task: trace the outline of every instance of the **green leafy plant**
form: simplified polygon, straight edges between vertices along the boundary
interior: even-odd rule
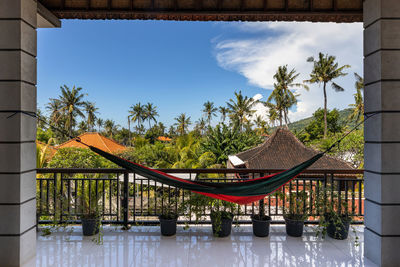
[[[294,220],[303,220],[307,219],[308,215],[307,213],[309,203],[308,202],[308,193],[304,190],[305,191],[293,192],[288,192],[284,194],[281,190],[280,193],[281,198],[285,197],[287,201],[284,203],[283,208],[284,217],[287,219]]]
[[[187,216],[191,216],[193,214],[195,217],[195,223],[204,222],[207,217],[207,212],[209,212],[213,222],[215,233],[218,233],[221,229],[222,219],[233,219],[234,215],[233,213],[235,209],[237,209],[238,205],[233,203],[217,199],[212,198],[199,194],[192,194],[191,198],[188,201],[186,207],[190,209]]]
[[[341,196],[342,192],[340,188],[336,188],[332,185],[322,185],[319,187],[323,189],[317,194],[315,194],[315,207],[316,211],[320,216],[319,222],[316,233],[316,236],[320,236],[324,238],[328,232],[329,227],[333,228],[333,234],[335,238],[340,239],[345,239],[342,235],[343,230],[347,231],[345,228],[347,223],[351,223],[352,219],[349,210],[347,199]],[[357,233],[354,227],[352,227],[353,232],[356,238],[356,245],[359,245]]]

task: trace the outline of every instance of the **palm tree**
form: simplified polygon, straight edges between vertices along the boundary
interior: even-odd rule
[[[300,94],[295,94],[290,88],[297,87],[302,87],[308,90],[307,86],[301,83],[295,83],[295,81],[299,75],[294,68],[289,72],[286,64],[283,66],[279,66],[277,71],[273,77],[277,81],[274,84],[274,89],[266,102],[271,104],[274,101],[275,107],[279,114],[280,128],[282,125],[282,120],[284,119],[286,125],[289,123],[288,112],[291,107],[297,103],[297,98]]]
[[[51,98],[49,103],[47,104],[46,108],[49,112],[50,110],[50,116],[49,118],[51,122],[52,123],[58,126],[59,124],[59,119],[60,119],[62,115],[61,110],[61,102],[59,99],[55,99]]]
[[[79,133],[80,134],[84,133],[88,131],[88,126],[86,122],[84,121],[80,121],[78,125],[78,129]]]
[[[204,114],[207,120],[208,126],[211,126],[211,120],[213,116],[216,116],[215,112],[216,113],[218,109],[215,107],[213,102],[208,101],[204,103],[203,106],[204,107],[202,111]]]
[[[311,57],[306,60],[313,63],[313,69],[310,75],[310,79],[305,81],[311,84],[315,83],[319,84],[323,84],[324,102],[324,139],[327,135],[327,102],[326,85],[330,82],[332,83],[332,87],[337,93],[345,90],[333,81],[334,79],[348,75],[343,70],[350,67],[350,65],[344,65],[339,67],[339,65],[336,61],[336,57],[327,55],[323,55],[320,51],[318,61]]]
[[[274,126],[276,125],[276,121],[280,120],[281,122],[282,118],[280,115],[278,109],[276,105],[272,103],[265,102],[264,104],[267,108],[268,106],[268,118],[271,124]]]
[[[131,111],[130,109],[129,112],[131,115],[132,119],[131,119],[132,121],[137,123],[137,129],[143,129],[139,126],[141,126],[143,121],[146,116],[146,113],[145,108],[140,102],[131,107]]]
[[[226,117],[227,113],[228,115],[229,109],[227,107],[221,106],[219,107],[219,111],[221,114],[221,122],[223,122],[224,124]]]
[[[364,105],[362,92],[364,89],[364,80],[361,76],[356,73],[354,73],[356,80],[355,84],[356,92],[354,95],[355,103],[353,104],[348,105],[353,108],[352,112],[349,117],[349,120],[354,120],[357,122],[361,119],[362,119],[364,112]]]
[[[73,128],[76,123],[75,117],[79,116],[83,118],[85,117],[81,109],[85,106],[85,102],[83,101],[84,95],[80,92],[83,88],[73,86],[73,88],[71,89],[65,85],[60,87],[61,91],[61,95],[58,97],[61,103],[60,107],[60,111],[66,115],[65,127],[71,137],[72,135]]]
[[[96,114],[98,114],[98,108],[96,108],[94,103],[90,102],[85,102],[85,110],[87,118],[86,123],[87,123],[87,127],[89,131],[93,131],[94,126],[97,118]]]
[[[102,127],[103,127],[104,123],[104,120],[100,118],[98,118],[97,117],[96,124],[98,127],[98,132],[100,132]]]
[[[117,131],[118,131],[118,127],[120,126],[116,125],[114,121],[110,119],[108,119],[104,122],[104,126],[106,134],[111,138],[112,138],[114,133]]]
[[[205,122],[204,118],[200,118],[196,123],[196,124],[195,128],[199,131],[201,135],[203,135],[205,131],[206,127],[206,120]]]
[[[256,111],[252,109],[256,102],[252,98],[248,98],[247,96],[244,97],[241,92],[240,90],[239,93],[235,92],[235,99],[230,99],[227,103],[228,108],[229,108],[231,120],[235,123],[237,123],[241,131],[242,131],[242,127],[246,119],[246,117],[251,115]]]
[[[151,127],[151,121],[154,121],[156,124],[157,120],[156,117],[160,116],[156,110],[157,107],[152,104],[154,103],[148,103],[144,106],[145,112],[145,120],[146,118],[149,122],[149,130]]]
[[[175,124],[177,127],[177,129],[181,136],[185,134],[187,130],[189,125],[191,125],[190,116],[188,118],[185,113],[182,113],[177,117],[174,119],[178,122]]]

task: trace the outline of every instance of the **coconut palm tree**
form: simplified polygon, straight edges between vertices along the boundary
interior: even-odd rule
[[[204,103],[203,106],[204,107],[202,111],[204,114],[207,120],[208,126],[211,126],[211,120],[213,116],[216,116],[215,112],[216,113],[218,109],[215,107],[213,102],[208,101]]]
[[[356,122],[361,121],[359,120],[363,118],[364,111],[364,107],[363,96],[362,92],[364,89],[364,80],[361,76],[356,73],[354,73],[356,80],[355,84],[356,92],[353,96],[354,96],[355,102],[354,104],[351,104],[348,106],[352,107],[352,112],[349,117],[349,120],[355,120]]]
[[[100,118],[98,118],[97,117],[96,124],[98,127],[98,132],[100,132],[102,127],[103,127],[104,123],[104,120]]]
[[[85,101],[83,101],[84,96],[81,92],[82,88],[73,86],[72,90],[68,86],[64,85],[60,87],[61,91],[61,95],[59,97],[60,103],[61,101],[60,108],[60,112],[65,114],[66,118],[65,124],[65,128],[68,132],[71,137],[74,125],[75,127],[76,121],[75,117],[79,116],[83,118],[85,117],[82,111],[85,105]]]
[[[91,131],[93,131],[94,126],[96,122],[97,116],[95,115],[99,114],[98,109],[99,108],[95,107],[95,104],[91,102],[85,102],[86,121],[88,130]]]
[[[114,135],[118,130],[119,125],[115,124],[114,120],[108,119],[104,122],[104,126],[107,137],[108,135],[111,139],[113,137],[113,133]]]
[[[325,55],[320,52],[317,60],[313,57],[308,58],[307,61],[313,63],[313,69],[310,75],[310,79],[305,81],[306,82],[312,84],[316,83],[323,86],[324,100],[324,139],[327,135],[327,102],[326,85],[331,82],[332,87],[337,93],[345,90],[333,81],[333,80],[348,74],[343,71],[347,68],[350,68],[350,65],[344,65],[339,67],[338,63],[335,56]]]
[[[196,130],[198,130],[199,131],[201,135],[203,135],[206,129],[206,120],[205,122],[204,118],[200,118],[196,123],[196,127],[195,125]]]
[[[152,104],[154,103],[148,103],[144,106],[145,112],[145,119],[148,120],[149,124],[149,130],[151,127],[151,121],[154,121],[156,124],[157,120],[156,117],[160,116],[159,115],[156,109],[157,107]]]
[[[50,116],[49,118],[51,123],[57,126],[59,126],[59,122],[62,115],[63,115],[61,112],[61,102],[59,99],[55,99],[51,98],[49,103],[46,105],[46,109],[50,112]]]
[[[144,106],[139,102],[130,108],[129,113],[132,115],[131,118],[132,121],[137,123],[137,129],[141,129],[143,128],[139,126],[141,126],[143,121],[146,116],[146,111]],[[141,133],[140,131],[139,134]]]
[[[278,109],[274,103],[263,102],[266,107],[268,107],[268,113],[267,115],[270,123],[274,126],[276,126],[276,121],[282,121],[282,117],[280,115],[282,114],[279,114]]]
[[[289,72],[287,65],[279,66],[277,71],[273,76],[276,81],[274,84],[274,90],[268,98],[266,102],[275,104],[275,109],[278,111],[279,115],[280,126],[282,126],[282,120],[284,119],[286,125],[289,123],[288,112],[291,107],[297,103],[297,98],[300,94],[295,94],[292,90],[293,87],[300,87],[304,88],[308,91],[308,87],[304,84],[295,82],[299,75],[294,68]]]
[[[229,99],[229,102],[227,102],[227,105],[229,109],[231,119],[234,124],[238,124],[240,131],[242,131],[244,123],[247,117],[252,115],[252,114],[256,111],[252,109],[256,103],[252,98],[248,98],[247,96],[243,96],[241,91],[238,92],[240,93],[235,92],[235,99]]]
[[[221,114],[221,122],[223,122],[224,124],[226,117],[226,116],[229,112],[229,109],[227,107],[221,106],[219,107],[219,111]]]
[[[79,134],[80,134],[84,133],[88,131],[88,126],[86,122],[84,121],[80,121],[78,125],[78,130]]]
[[[268,126],[267,122],[261,117],[263,116],[257,115],[254,121],[255,124],[259,131],[263,134],[267,132]]]
[[[184,135],[188,129],[188,126],[191,125],[190,116],[188,118],[187,115],[184,113],[182,113],[177,117],[174,119],[178,122],[174,124],[177,126],[177,131],[178,131],[180,135]]]

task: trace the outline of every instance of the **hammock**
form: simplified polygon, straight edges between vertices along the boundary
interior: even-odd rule
[[[211,182],[193,181],[179,178],[157,170],[146,167],[111,154],[92,146],[87,145],[92,151],[107,159],[121,167],[136,173],[149,179],[168,185],[192,191],[193,192],[215,198],[239,204],[248,204],[262,199],[286,184],[299,175],[303,171],[323,156],[324,153],[320,153],[308,160],[288,170],[278,173],[262,177],[244,181],[215,183]]]
[[[341,142],[346,137],[368,119],[377,114],[377,113],[365,114],[365,118],[352,129],[339,139],[323,152],[316,155],[304,162],[285,171],[278,173],[262,177],[244,181],[215,183],[210,182],[194,181],[179,178],[157,170],[146,167],[119,157],[84,143],[79,138],[75,138],[75,140],[90,148],[94,152],[116,164],[121,167],[136,173],[154,181],[180,188],[211,197],[239,204],[248,204],[262,199],[286,184],[298,176],[302,172],[314,163],[326,153]],[[36,113],[16,110],[18,111],[0,111],[1,112],[14,112],[9,118],[18,113],[22,113],[36,118],[63,134],[69,136],[65,131],[53,126],[44,120],[38,117]],[[71,135],[70,139],[74,139]]]

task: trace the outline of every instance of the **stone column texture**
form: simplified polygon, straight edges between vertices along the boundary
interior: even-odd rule
[[[364,246],[365,256],[380,266],[400,266],[400,135],[400,0],[364,0],[364,67],[365,89],[365,113],[370,114],[376,114],[365,122],[365,223]]]
[[[14,111],[36,111],[36,70],[37,36],[36,32],[37,20],[37,5],[36,0],[0,0],[0,266],[4,267],[11,266],[20,266],[34,259],[36,252],[36,170],[36,147],[35,143],[36,135],[36,119]]]

